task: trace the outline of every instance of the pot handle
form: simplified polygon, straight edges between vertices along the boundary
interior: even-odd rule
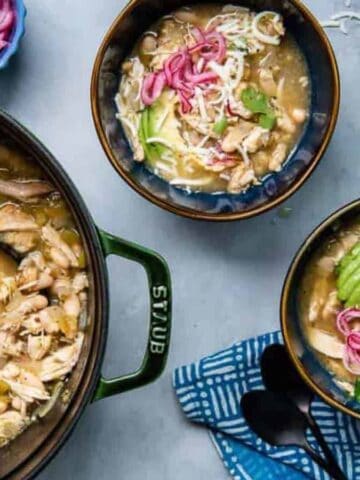
[[[104,255],[107,256],[113,254],[129,259],[141,264],[146,271],[149,283],[150,299],[150,327],[148,343],[143,361],[139,369],[131,374],[110,379],[106,379],[101,376],[92,401],[98,400],[145,385],[155,380],[163,372],[166,362],[169,348],[171,327],[171,285],[169,269],[164,259],[155,252],[135,244],[131,243],[98,229]]]

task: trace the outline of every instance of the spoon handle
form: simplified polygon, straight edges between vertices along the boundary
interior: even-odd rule
[[[302,446],[302,447],[315,463],[316,463],[326,472],[327,472],[331,479],[338,480],[347,480],[345,476],[344,476],[341,471],[341,476],[336,472],[332,465],[324,460],[321,456],[316,453],[310,446],[306,444],[306,445]]]
[[[340,480],[348,480],[340,468],[336,459],[333,453],[329,447],[318,425],[315,420],[310,413],[306,415],[310,428],[314,436],[321,448],[329,464],[332,468],[334,473],[336,471],[336,478]]]

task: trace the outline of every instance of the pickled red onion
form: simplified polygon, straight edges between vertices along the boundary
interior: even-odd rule
[[[144,80],[142,85],[141,94],[141,98],[144,105],[151,105],[161,94],[166,82],[165,74],[161,71],[162,72],[154,72],[147,75]]]
[[[347,338],[347,344],[349,347],[351,349],[356,352],[358,352],[360,349],[360,332],[353,332],[349,334]]]
[[[213,30],[207,32],[195,27],[193,31],[193,35],[197,43],[191,47],[182,49],[168,57],[164,63],[163,68],[159,71],[150,73],[144,78],[141,90],[141,99],[144,105],[151,105],[161,94],[166,85],[176,91],[179,97],[182,111],[184,113],[191,111],[192,106],[189,100],[195,95],[195,87],[201,84],[210,83],[217,80],[218,76],[215,72],[209,71],[204,71],[206,64],[210,60],[220,62],[224,60],[226,53],[226,44],[225,39],[222,34]],[[194,54],[203,59],[203,66],[200,73],[197,69],[196,63],[191,56]]]
[[[213,60],[221,63],[224,59],[226,55],[226,44],[224,36],[220,33],[215,31],[210,31],[212,32],[204,33],[205,37],[205,41],[211,45],[210,50],[205,52],[201,51],[201,56],[207,60]]]
[[[346,336],[352,331],[350,327],[349,323],[356,318],[360,318],[360,310],[352,307],[344,310],[338,313],[337,318],[337,326],[338,330]]]
[[[164,71],[167,83],[170,85],[172,81],[172,76],[184,67],[187,57],[187,52],[185,51],[180,51],[180,52],[172,55],[165,61],[164,66]]]
[[[345,354],[343,360],[344,365],[349,372],[360,376],[360,332],[353,328],[352,329],[350,324],[353,320],[358,319],[360,320],[360,310],[355,308],[348,308],[338,313],[336,321],[338,330],[346,337]]]
[[[217,80],[218,76],[215,72],[211,72],[195,73],[185,72],[184,76],[186,81],[193,84],[195,86],[202,83],[209,83],[214,81]]]
[[[205,42],[205,35],[203,31],[198,27],[194,27],[192,31],[192,34],[198,43]]]

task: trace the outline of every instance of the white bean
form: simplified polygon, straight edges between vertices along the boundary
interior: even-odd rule
[[[295,108],[292,112],[291,117],[292,115],[292,117],[296,123],[303,123],[305,120],[307,115],[305,110],[300,108]]]
[[[157,42],[156,38],[152,35],[145,35],[141,43],[141,51],[144,53],[150,53],[154,51],[157,47]]]
[[[77,295],[75,294],[71,294],[65,301],[63,307],[67,315],[78,317],[80,313],[81,308],[79,299]]]
[[[66,255],[60,250],[54,247],[53,246],[50,250],[50,255],[52,259],[60,268],[67,269],[70,267],[70,262]]]
[[[0,414],[4,413],[7,409],[8,405],[8,402],[5,400],[0,400]]]
[[[183,9],[182,10],[178,10],[174,15],[176,19],[182,22],[191,23],[196,24],[197,23],[199,19],[195,12],[190,11],[192,10],[187,10]]]

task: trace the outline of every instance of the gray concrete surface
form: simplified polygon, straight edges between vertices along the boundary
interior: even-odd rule
[[[189,425],[182,417],[171,388],[171,372],[177,365],[187,363],[242,338],[278,328],[278,304],[283,279],[290,260],[303,239],[319,221],[336,208],[360,195],[360,159],[359,150],[360,128],[360,27],[352,24],[350,35],[346,36],[336,30],[328,32],[339,60],[342,79],[342,96],[340,118],[331,145],[315,173],[302,189],[284,205],[294,208],[291,217],[282,220],[275,211],[241,223],[219,224],[200,223],[176,217],[148,203],[121,181],[106,159],[96,136],[91,117],[89,99],[89,81],[96,50],[105,31],[124,4],[124,0],[28,0],[27,30],[20,53],[6,71],[0,72],[0,107],[6,109],[38,135],[57,157],[72,177],[88,205],[96,222],[103,228],[161,252],[171,265],[174,293],[174,319],[171,353],[166,371],[160,380],[151,386],[97,403],[88,407],[67,444],[40,476],[40,480],[96,480],[100,479],[153,480],[218,480],[229,478],[204,429]],[[111,305],[110,334],[104,366],[106,376],[133,371],[140,361],[145,341],[148,305],[145,277],[140,267],[115,258],[109,262],[111,285]],[[343,8],[343,0],[308,0],[307,3],[318,17],[324,19]],[[353,0],[353,7],[360,11],[360,0]]]

